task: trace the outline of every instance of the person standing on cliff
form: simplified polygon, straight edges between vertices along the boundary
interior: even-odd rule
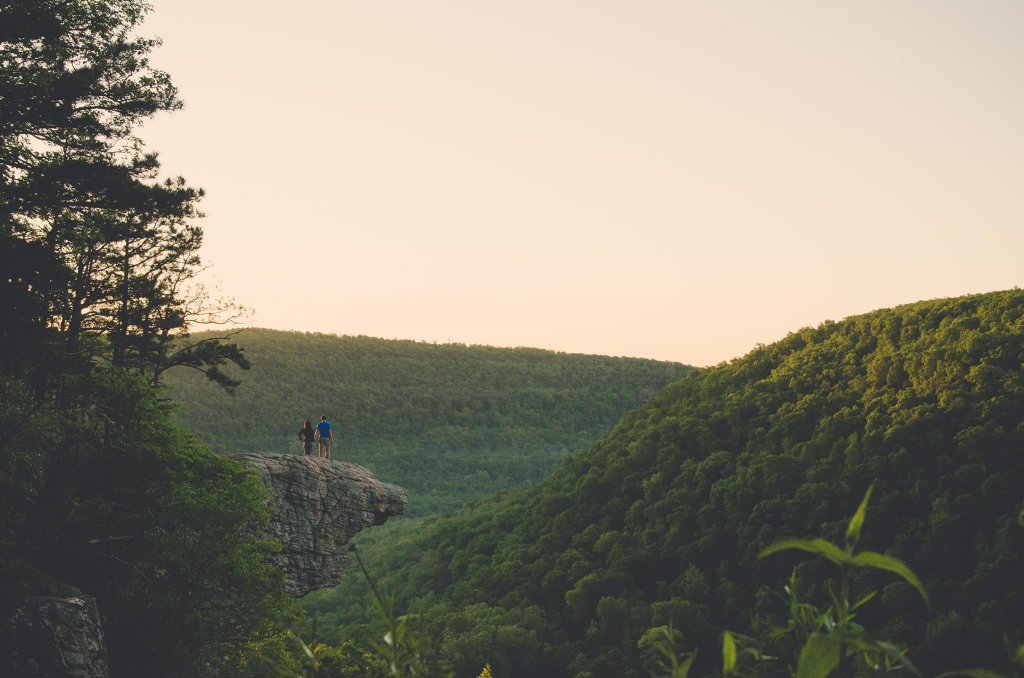
[[[331,424],[327,421],[326,416],[322,416],[316,428],[316,433],[319,444],[319,456],[322,458],[330,459],[330,448],[333,437]]]
[[[315,432],[310,421],[307,420],[299,433],[299,438],[303,445],[304,455],[310,455],[312,451],[315,437]]]

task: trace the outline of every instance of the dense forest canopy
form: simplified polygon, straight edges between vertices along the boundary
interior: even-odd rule
[[[862,620],[909,647],[910,655],[926,675],[954,667],[1006,665],[1004,642],[1024,642],[1024,315],[1024,291],[1015,291],[923,302],[802,330],[729,363],[691,373],[624,417],[611,434],[585,452],[571,457],[542,486],[480,503],[374,552],[368,569],[397,590],[442,653],[465,675],[490,661],[496,675],[642,676],[638,643],[648,628],[672,623],[707,672],[715,671],[722,629],[746,632],[780,616],[786,604],[769,589],[780,591],[797,556],[757,560],[758,551],[780,538],[824,536],[841,544],[843,531],[866,488],[874,482],[874,498],[862,538],[867,548],[898,556],[920,575],[931,598],[930,611],[911,588],[861,572],[860,578],[882,586],[880,599],[862,611]],[[356,583],[345,582],[336,590],[306,599],[313,616],[303,630],[329,639],[374,633]],[[802,564],[798,573],[809,598],[827,599],[821,563]]]
[[[303,421],[326,415],[337,431],[332,457],[365,465],[384,481],[398,483],[410,491],[410,515],[421,515],[454,508],[496,492],[540,481],[570,453],[583,449],[609,431],[622,414],[687,372],[684,365],[649,360],[559,353],[527,348],[508,349],[254,329],[248,329],[231,338],[241,346],[252,367],[231,397],[199,375],[183,371],[167,374],[168,396],[182,404],[177,418],[215,450],[223,452],[250,451],[297,454],[301,449],[297,435]]]

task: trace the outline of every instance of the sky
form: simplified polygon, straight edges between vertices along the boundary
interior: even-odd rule
[[[249,325],[279,329],[643,357],[707,366],[731,359],[803,327],[908,302],[1022,286],[1024,274],[1024,2],[1007,1],[693,2],[658,0],[264,0],[150,0],[154,8],[140,32],[163,39],[151,62],[172,75],[186,107],[148,122],[140,135],[161,157],[165,171],[206,189],[203,254],[207,281],[252,310]]]

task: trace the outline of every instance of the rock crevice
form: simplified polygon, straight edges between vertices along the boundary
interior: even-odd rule
[[[271,513],[268,536],[281,544],[281,551],[271,559],[285,573],[284,584],[288,594],[297,597],[318,589],[337,584],[350,559],[347,546],[352,537],[365,527],[383,524],[388,517],[404,513],[408,497],[403,487],[378,481],[367,469],[354,464],[308,456],[243,453],[230,456],[252,466],[259,474],[269,491]]]

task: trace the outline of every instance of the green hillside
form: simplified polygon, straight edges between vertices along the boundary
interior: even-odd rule
[[[570,458],[542,485],[479,504],[396,539],[370,559],[369,568],[386,585],[395,587],[436,650],[453,662],[457,675],[473,675],[488,661],[498,676],[643,676],[636,644],[647,628],[670,623],[682,632],[683,646],[697,649],[701,675],[720,671],[722,629],[750,633],[785,614],[785,601],[777,596],[797,562],[806,597],[823,604],[828,565],[786,554],[758,561],[757,552],[780,538],[822,536],[842,544],[844,528],[868,485],[876,483],[862,542],[865,548],[899,557],[920,575],[931,597],[930,611],[911,588],[879,573],[859,573],[855,583],[880,587],[882,593],[859,613],[860,622],[905,645],[925,675],[963,666],[1006,668],[1005,644],[1024,640],[1024,291],[1011,291],[913,304],[802,330],[725,365],[692,373],[624,417],[611,434],[586,451]],[[306,599],[315,617],[301,632],[331,641],[378,636],[356,572],[339,589]]]
[[[326,415],[339,432],[332,457],[365,465],[386,481],[400,484],[410,491],[410,514],[419,515],[450,509],[499,491],[540,481],[570,453],[585,448],[610,430],[621,414],[687,372],[686,366],[658,361],[558,353],[533,349],[510,349],[249,329],[235,337],[253,365],[232,397],[194,371],[174,370],[167,375],[168,396],[183,404],[178,419],[217,452],[254,450],[281,453],[300,453],[297,434],[304,420]]]

